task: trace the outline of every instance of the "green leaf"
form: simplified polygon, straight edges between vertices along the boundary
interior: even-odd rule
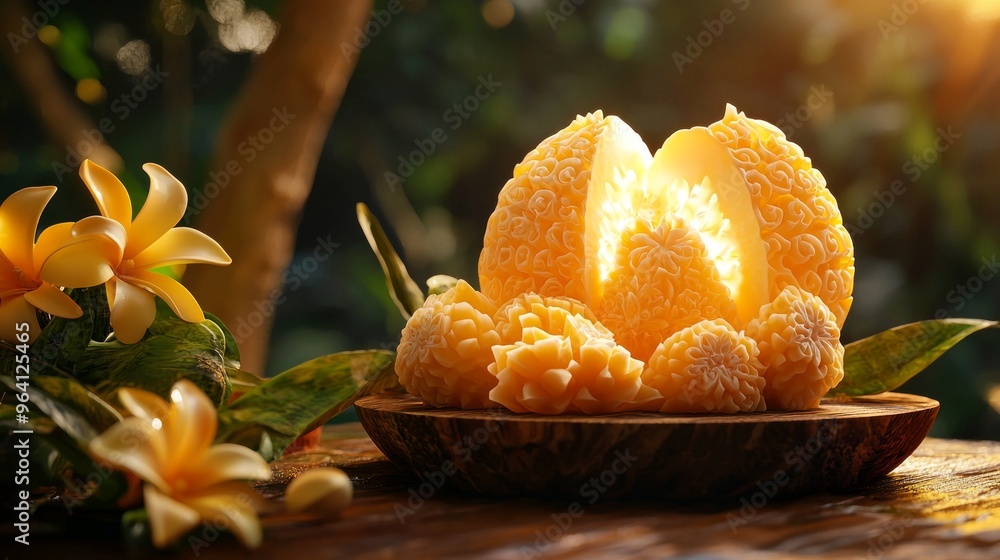
[[[104,509],[117,506],[116,501],[128,492],[128,482],[125,476],[109,463],[93,459],[86,450],[87,446],[74,441],[62,431],[32,440],[32,461],[40,466],[41,470],[67,490],[60,499],[63,505],[71,510],[77,507],[95,507]]]
[[[16,408],[12,405],[0,405],[0,428],[11,430],[32,429],[30,459],[32,463],[31,484],[34,489],[43,486],[57,486],[66,490],[58,492],[61,505],[71,509],[78,506],[97,507],[115,506],[115,502],[128,491],[128,483],[125,477],[110,465],[92,458],[86,450],[89,443],[67,433],[30,401],[29,423],[23,424],[16,421]]]
[[[244,393],[255,387],[259,386],[265,380],[255,374],[238,369],[227,367],[227,373],[234,392]]]
[[[110,322],[110,309],[105,285],[101,285],[83,290],[85,293],[80,304],[85,313],[93,316],[93,327],[91,335],[91,340],[99,342],[105,341],[112,332],[112,328]]]
[[[59,429],[58,426],[48,418],[40,414],[36,414],[30,415],[28,423],[24,424],[16,421],[16,409],[14,404],[2,404],[0,407],[0,428],[11,431],[16,430],[31,429],[34,435],[48,435]]]
[[[214,322],[220,328],[224,335],[225,341],[225,349],[224,358],[227,368],[239,369],[241,363],[241,359],[237,341],[231,332],[219,318],[212,314],[205,312],[204,314],[207,320]]]
[[[228,378],[226,362],[226,335],[216,322],[189,323],[178,318],[162,302],[158,301],[158,315],[142,340],[134,344],[125,344],[115,338],[103,343],[92,342],[77,364],[75,374],[82,382],[93,387],[93,391],[111,400],[120,387],[134,387],[153,392],[166,399],[173,384],[180,379],[188,379],[200,387],[218,407],[228,401],[232,388]]]
[[[352,404],[360,396],[399,388],[398,381],[392,366],[395,354],[389,351],[371,350],[331,354],[309,361],[268,379],[219,411],[219,427],[216,441],[238,443],[256,450],[268,461],[275,459],[299,436],[320,426]]]
[[[53,317],[42,330],[37,339],[32,343],[29,351],[32,367],[35,371],[44,371],[49,374],[59,372],[73,374],[80,358],[87,349],[91,340],[105,340],[109,331],[108,319],[109,315],[105,287],[102,285],[90,288],[73,290],[69,294],[83,311],[83,315],[76,319]]]
[[[828,396],[855,396],[875,394],[895,389],[924,369],[949,349],[964,338],[977,331],[998,326],[999,322],[973,319],[945,319],[923,321],[896,327],[870,337],[845,345],[845,375],[840,384],[829,392]]]
[[[431,277],[426,282],[428,289],[428,295],[443,294],[456,285],[457,285],[458,279],[448,275],[439,274]]]
[[[123,418],[121,413],[112,405],[80,383],[72,379],[52,376],[32,375],[31,384],[33,388],[43,391],[53,399],[64,405],[69,406],[78,412],[98,431],[103,431]]]
[[[89,407],[88,391],[73,380],[49,377],[50,381],[46,383],[43,376],[33,376],[27,387],[28,401],[36,415],[39,411],[51,420],[82,446],[87,446],[91,440],[99,436],[99,430],[93,426],[87,416],[76,406]],[[16,379],[6,376],[0,376],[0,382],[17,392]],[[51,394],[40,387],[47,384],[50,389],[55,389],[57,393]]]
[[[130,557],[145,557],[156,556],[149,524],[148,514],[146,508],[140,508],[127,511],[122,516],[121,522],[122,544]]]
[[[423,305],[424,299],[423,292],[407,273],[405,266],[395,250],[377,219],[364,203],[358,203],[356,207],[359,222],[371,247],[377,256],[386,277],[390,295],[406,320],[418,309]]]

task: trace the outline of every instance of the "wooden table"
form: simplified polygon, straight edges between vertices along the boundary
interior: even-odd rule
[[[564,558],[632,558],[765,559],[796,557],[821,558],[978,559],[1000,558],[1000,443],[927,439],[907,461],[879,483],[847,493],[821,495],[782,503],[759,498],[715,504],[683,505],[628,501],[605,501],[571,510],[569,500],[496,499],[448,495],[401,472],[379,453],[358,424],[326,428],[322,449],[290,456],[277,463],[275,480],[259,489],[269,498],[271,511],[264,514],[265,540],[259,550],[249,554],[227,535],[198,550],[180,547],[177,556],[189,558],[329,558],[374,559],[473,558],[496,559]],[[347,471],[355,482],[355,500],[339,519],[317,520],[283,514],[280,502],[284,485],[301,471],[316,465],[337,466]],[[31,557],[42,558],[72,550],[74,557],[120,557],[116,542],[75,534],[67,539],[41,535],[31,546]]]

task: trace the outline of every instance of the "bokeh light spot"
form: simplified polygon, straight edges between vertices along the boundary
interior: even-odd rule
[[[481,6],[482,15],[485,21],[490,27],[497,28],[501,28],[510,24],[514,17],[515,13],[514,7],[509,0],[488,0]]]
[[[207,0],[207,8],[210,15],[215,21],[224,24],[237,22],[243,18],[245,10],[245,5],[243,0]]]
[[[106,93],[104,86],[97,80],[92,78],[86,78],[81,80],[77,83],[75,92],[78,98],[89,104],[97,104],[104,100]]]
[[[1000,413],[1000,385],[994,385],[987,391],[987,400],[989,404],[996,412]]]
[[[146,42],[142,40],[134,40],[128,42],[119,49],[116,55],[116,61],[118,66],[121,71],[129,75],[135,76],[140,75],[146,71],[151,65],[151,52],[150,45]]]
[[[246,52],[251,51],[258,54],[267,50],[277,33],[277,24],[264,11],[254,10],[246,13],[241,19],[234,22],[220,25],[218,35],[220,43],[228,50],[232,52]]]
[[[57,44],[61,36],[60,31],[55,27],[51,25],[47,25],[38,30],[38,38],[45,44],[51,47]]]
[[[611,18],[605,35],[604,46],[605,53],[611,58],[619,60],[625,60],[632,57],[639,42],[645,37],[649,24],[649,18],[644,10],[634,7],[625,7],[618,10]]]
[[[182,0],[161,0],[160,5],[163,17],[164,25],[167,31],[176,35],[185,35],[191,32],[197,20],[197,15],[194,9],[190,7]]]

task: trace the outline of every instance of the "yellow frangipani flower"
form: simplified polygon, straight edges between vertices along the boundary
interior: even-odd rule
[[[82,316],[82,310],[71,298],[57,287],[40,279],[39,270],[49,255],[45,245],[35,245],[35,234],[41,213],[56,191],[56,186],[24,188],[9,196],[0,207],[0,339],[15,342],[15,326],[22,323],[29,323],[29,334],[32,339],[38,335],[40,328],[36,318],[36,307],[49,314],[67,318],[76,318]]]
[[[54,251],[42,267],[41,277],[55,284],[70,288],[96,286],[105,282],[111,313],[110,322],[118,339],[126,343],[139,342],[155,318],[155,295],[163,299],[179,318],[191,322],[205,321],[202,309],[191,293],[178,282],[167,276],[154,272],[156,268],[180,264],[200,263],[222,265],[230,264],[232,260],[217,242],[197,230],[176,226],[185,212],[188,198],[184,186],[160,165],[148,163],[143,166],[151,181],[149,195],[143,207],[133,221],[131,201],[123,184],[109,171],[87,160],[81,165],[81,177],[95,198],[102,216],[90,217],[75,223],[58,224],[45,231],[39,241],[66,246]]]
[[[93,455],[132,473],[145,482],[143,493],[154,545],[165,547],[197,526],[203,520],[215,522],[220,518],[226,519],[229,529],[246,547],[255,548],[261,543],[262,533],[255,507],[258,495],[244,480],[270,480],[271,469],[259,455],[244,446],[227,443],[212,445],[217,429],[217,412],[208,397],[190,381],[182,380],[172,385],[169,404],[154,393],[125,387],[118,392],[119,400],[133,415],[112,426],[91,443],[90,450]]]

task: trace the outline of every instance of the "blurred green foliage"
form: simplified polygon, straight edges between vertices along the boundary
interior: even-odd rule
[[[857,272],[856,302],[843,332],[848,342],[896,325],[936,316],[1000,318],[1000,281],[980,273],[984,262],[994,261],[1000,245],[1000,19],[996,0],[799,2],[792,0],[718,0],[702,2],[571,0],[511,0],[513,19],[506,21],[507,0],[403,0],[403,12],[357,32],[364,49],[325,146],[312,196],[302,217],[298,246],[303,260],[328,235],[341,246],[289,294],[277,313],[269,370],[275,372],[322,354],[356,348],[394,348],[402,321],[387,293],[380,268],[355,220],[354,203],[365,202],[379,215],[418,282],[438,272],[474,280],[481,236],[498,191],[526,152],[581,113],[601,109],[630,123],[654,149],[675,129],[708,124],[722,117],[726,103],[782,127],[822,171],[855,233]],[[114,0],[95,7],[69,3],[51,21],[61,36],[51,47],[68,92],[82,78],[99,78],[107,95],[84,108],[95,121],[108,116],[116,126],[106,139],[126,159],[128,187],[141,193],[146,181],[139,167],[146,161],[160,162],[183,178],[194,193],[206,182],[215,133],[254,59],[252,54],[230,52],[219,39],[220,28],[203,1],[137,2]],[[65,159],[66,147],[53,144],[7,65],[0,67],[0,182],[3,195],[27,185],[56,184],[62,189],[44,218],[47,223],[77,218],[94,209],[77,177],[56,178],[51,162]],[[902,389],[943,401],[934,435],[1000,439],[1000,416],[988,401],[998,382],[997,333],[986,332],[963,343]],[[184,68],[187,86],[155,89],[124,118],[112,111],[112,102],[136,87],[139,79],[122,72],[115,57],[133,39],[149,43],[151,67]],[[174,35],[165,29],[178,4],[196,16],[187,32]],[[278,15],[281,2],[251,3],[247,7]],[[490,93],[477,88],[485,81],[499,82]],[[385,1],[375,0],[383,20]],[[171,95],[190,95],[188,104]],[[433,140],[437,128],[447,137]]]

